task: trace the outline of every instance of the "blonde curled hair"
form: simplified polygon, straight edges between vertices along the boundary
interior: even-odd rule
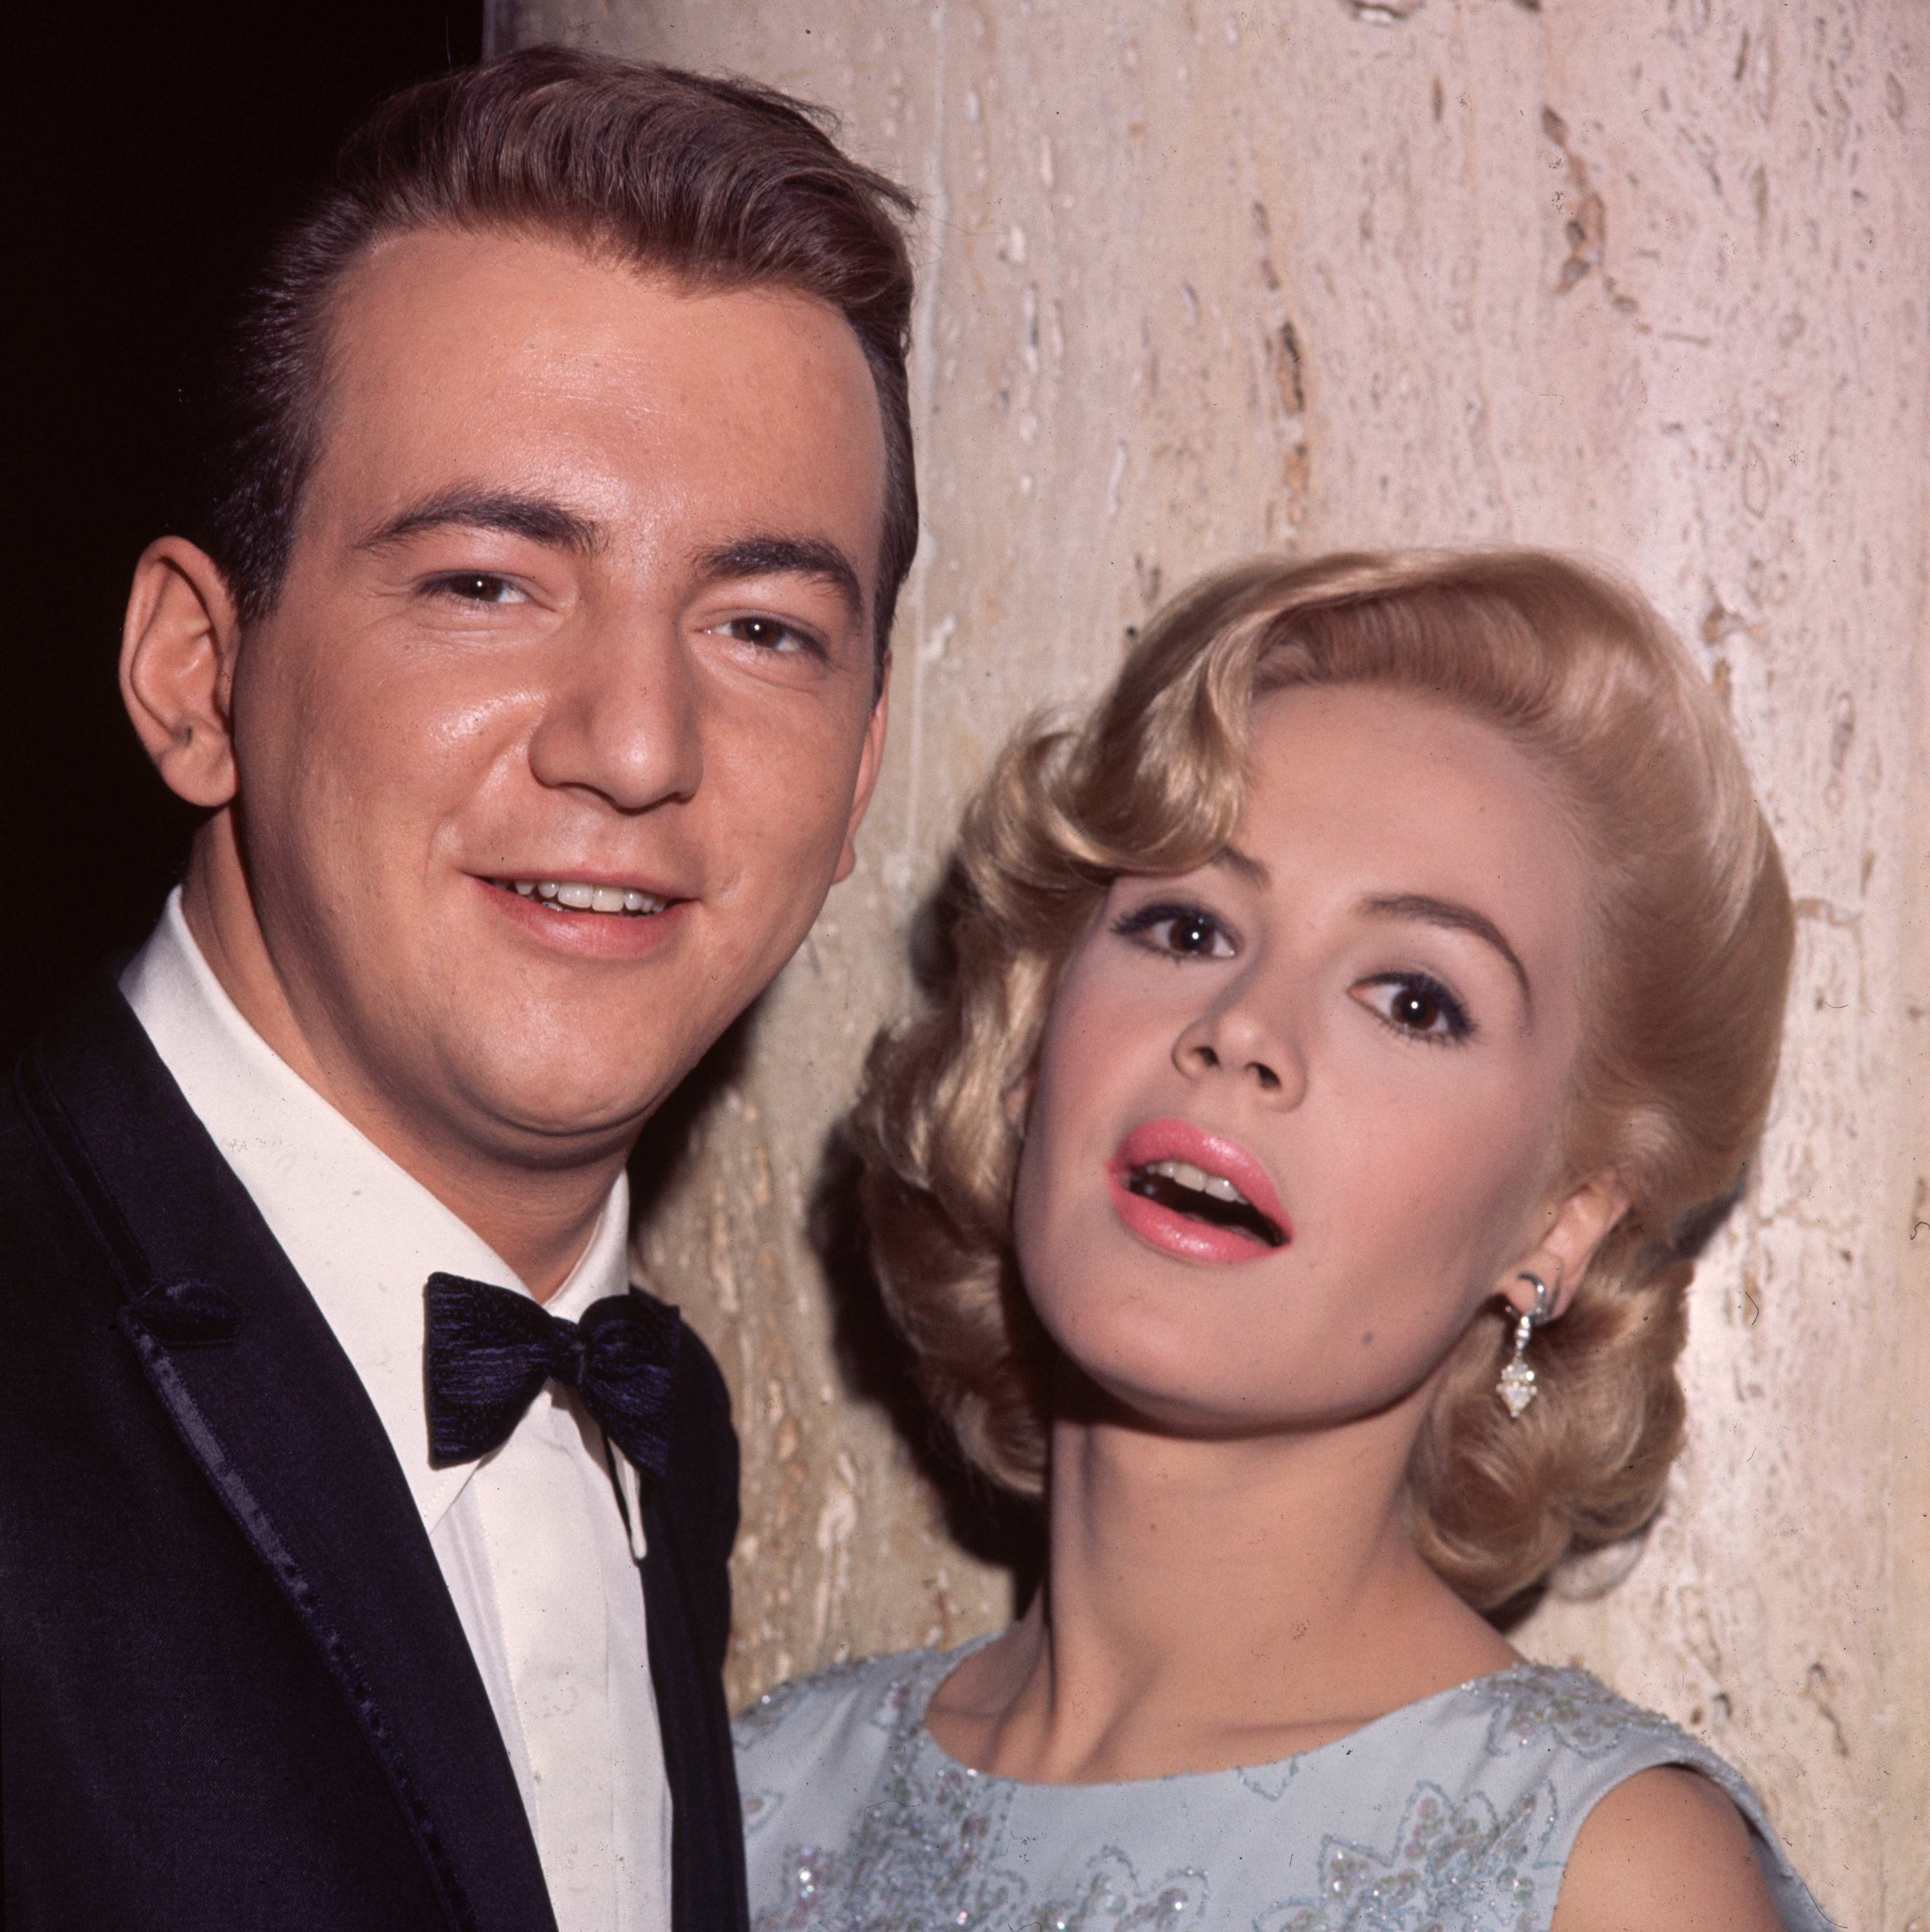
[[[1654,1514],[1682,1434],[1683,1402],[1674,1366],[1685,1336],[1689,1250],[1731,1194],[1763,1130],[1775,1072],[1793,943],[1793,912],[1778,854],[1716,696],[1678,643],[1636,593],[1553,555],[1517,553],[1334,556],[1307,562],[1259,560],[1206,580],[1165,608],[1133,646],[1112,688],[1079,728],[1022,730],[968,808],[937,911],[945,961],[929,1010],[875,1043],[854,1121],[867,1217],[887,1307],[911,1347],[926,1396],[974,1466],[1010,1490],[1036,1496],[1044,1485],[1051,1348],[1026,1301],[1012,1252],[1010,1210],[1019,1152],[1004,1101],[1033,1068],[1059,974],[1115,877],[1184,872],[1208,861],[1232,836],[1247,787],[1248,716],[1257,697],[1300,686],[1371,686],[1424,695],[1500,730],[1552,787],[1589,858],[1580,1040],[1559,1124],[1560,1155],[1571,1183],[1612,1169],[1631,1205],[1601,1246],[1565,1316],[1536,1335],[1538,1402],[1513,1421],[1493,1392],[1509,1325],[1498,1300],[1477,1316],[1448,1363],[1408,1466],[1409,1526],[1420,1552],[1470,1603],[1490,1607],[1541,1578],[1565,1552],[1630,1534]]]

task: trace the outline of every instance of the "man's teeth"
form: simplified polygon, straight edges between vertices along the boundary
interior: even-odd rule
[[[520,896],[533,897],[564,908],[604,914],[651,914],[662,911],[669,902],[639,890],[567,881],[515,880],[506,881]]]
[[[1168,1179],[1179,1186],[1227,1202],[1248,1204],[1245,1197],[1230,1181],[1222,1176],[1209,1174],[1192,1164],[1181,1160],[1161,1160],[1147,1164],[1144,1171],[1149,1174]]]

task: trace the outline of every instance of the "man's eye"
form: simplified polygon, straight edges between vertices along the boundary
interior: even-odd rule
[[[1395,1029],[1415,1036],[1448,1041],[1465,1038],[1474,1030],[1464,1006],[1448,989],[1430,976],[1409,974],[1364,982],[1353,989],[1356,997]]]
[[[776,618],[760,616],[749,616],[731,619],[715,628],[737,641],[763,650],[777,652],[800,652],[814,648],[813,640],[804,633]]]
[[[1155,904],[1126,914],[1115,922],[1114,930],[1123,936],[1136,938],[1151,950],[1180,958],[1232,958],[1237,950],[1232,935],[1216,916],[1199,908]]]
[[[461,602],[503,605],[527,602],[527,594],[508,578],[490,573],[452,573],[434,579],[430,588],[434,592]]]

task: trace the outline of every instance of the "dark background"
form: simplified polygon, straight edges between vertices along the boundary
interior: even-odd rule
[[[182,867],[197,815],[172,797],[153,772],[122,712],[115,680],[120,623],[131,567],[146,542],[168,528],[182,382],[193,349],[207,340],[271,237],[326,166],[340,135],[371,104],[398,87],[479,56],[482,0],[338,0],[299,7],[263,0],[68,7],[12,42],[15,242],[10,252],[15,376],[10,386],[15,467],[4,648],[12,721],[0,762],[0,828],[17,870],[0,940],[0,1067],[8,1068],[32,1026],[99,959],[143,938]]]

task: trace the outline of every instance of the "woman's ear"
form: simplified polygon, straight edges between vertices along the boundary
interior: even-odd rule
[[[119,680],[123,699],[138,735],[170,788],[194,805],[217,808],[230,802],[237,788],[230,719],[230,699],[241,623],[224,574],[208,554],[183,538],[167,536],[149,545],[136,566],[124,626]]]
[[[1499,1288],[1503,1297],[1518,1313],[1532,1312],[1536,1298],[1533,1278],[1547,1283],[1553,1299],[1544,1318],[1552,1319],[1566,1312],[1599,1245],[1626,1212],[1630,1198],[1619,1177],[1610,1171],[1594,1177],[1574,1187],[1552,1208],[1550,1220],[1537,1245],[1520,1262]]]

